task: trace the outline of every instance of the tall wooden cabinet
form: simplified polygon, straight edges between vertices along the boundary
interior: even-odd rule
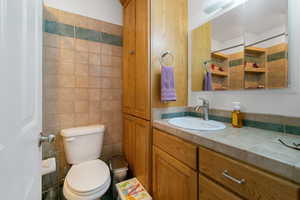
[[[148,58],[149,50],[149,24],[148,13],[149,5],[148,0],[131,0],[125,2],[124,13],[124,25],[123,58],[123,112],[146,120],[150,120],[150,71]]]
[[[149,51],[149,17],[148,19],[149,0],[120,0],[124,8],[123,43],[123,128],[123,148],[124,154],[134,175],[143,185],[149,192],[151,188],[151,148],[152,144],[150,130],[150,82]]]
[[[147,190],[150,190],[151,185],[151,145],[150,122],[148,121],[137,118],[130,115],[125,114],[123,118],[124,127],[123,144],[124,153],[127,160],[129,164],[130,168],[134,175],[143,185]]]

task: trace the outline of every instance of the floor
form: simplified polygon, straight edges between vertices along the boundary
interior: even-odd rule
[[[64,197],[62,190],[62,186],[55,188],[51,188],[46,191],[43,191],[42,198],[42,200],[67,200]],[[107,192],[101,199],[102,200],[114,200],[113,197],[112,192],[112,188],[110,188]]]

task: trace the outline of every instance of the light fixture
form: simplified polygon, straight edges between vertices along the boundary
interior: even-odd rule
[[[204,10],[205,13],[207,14],[211,14],[216,12],[227,8],[233,5],[235,1],[236,0],[220,0],[216,2],[214,2],[214,3],[207,6]]]

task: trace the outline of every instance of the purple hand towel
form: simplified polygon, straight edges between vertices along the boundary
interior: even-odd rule
[[[205,76],[204,85],[204,90],[207,91],[211,91],[212,89],[212,76],[210,72],[207,72]]]
[[[171,101],[176,101],[176,92],[174,78],[174,68],[170,66],[169,67],[165,66],[162,66],[161,71],[161,100],[162,102]]]

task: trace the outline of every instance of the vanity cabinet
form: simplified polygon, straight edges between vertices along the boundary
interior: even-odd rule
[[[241,198],[232,193],[225,189],[221,186],[217,184],[211,180],[200,174],[199,175],[199,199],[202,200],[242,200]]]
[[[185,199],[192,200],[197,200],[197,172],[191,169],[187,166],[157,147],[153,147],[153,198],[156,200],[181,200]]]
[[[149,4],[148,0],[128,0],[122,2],[124,6],[124,15],[123,38],[123,112],[146,120],[150,120],[150,80],[149,53],[149,18],[148,16]]]
[[[153,133],[153,173],[152,177],[153,181],[153,188],[152,186],[153,198],[156,200],[181,200],[185,199],[192,200],[196,200],[198,195],[197,194],[197,159],[197,147],[182,140],[176,137],[170,135],[154,128]]]
[[[153,172],[152,176],[153,182],[152,188],[154,200],[180,200],[184,199],[193,200],[198,198],[200,200],[240,200],[244,199],[249,200],[300,200],[300,186],[294,183],[275,175],[224,155],[203,147],[193,144],[173,135],[157,129],[153,129]]]
[[[150,122],[128,115],[124,115],[123,120],[124,133],[123,136],[123,151],[126,159],[127,159],[130,168],[134,175],[148,191],[150,191],[151,179],[151,141],[150,126]]]
[[[200,173],[204,174],[221,184],[225,187],[238,194],[246,199],[253,200],[276,200],[274,199],[283,200],[297,200],[300,198],[299,193],[299,185],[297,185],[278,177],[248,165],[232,159],[219,153],[214,152],[205,148],[199,147],[199,167]]]

